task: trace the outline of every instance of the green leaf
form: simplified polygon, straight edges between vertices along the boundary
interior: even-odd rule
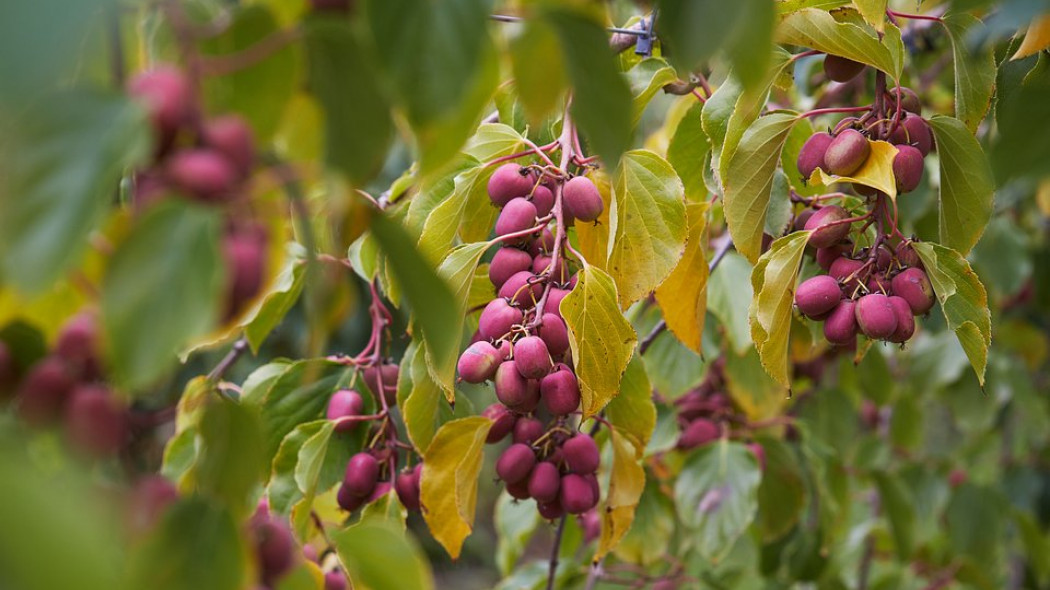
[[[774,113],[760,118],[747,129],[729,162],[723,182],[725,186],[724,207],[727,224],[737,250],[753,262],[759,258],[763,229],[774,176],[783,146],[798,116],[793,113]]]
[[[940,201],[939,228],[940,242],[966,255],[978,241],[991,216],[995,184],[988,161],[979,143],[962,122],[950,117],[936,116],[928,120],[935,136],[940,165]]]
[[[634,521],[630,529],[614,550],[615,555],[626,562],[646,566],[654,565],[664,558],[666,549],[671,544],[677,522],[673,503],[660,488],[660,483],[652,478],[647,478],[643,493],[636,508]]]
[[[1050,173],[1050,161],[1044,156],[1050,149],[1050,136],[1043,133],[1033,133],[1032,129],[1043,129],[1050,121],[1050,101],[1044,100],[1050,91],[1050,77],[1045,74],[1037,75],[1032,71],[1018,88],[1000,82],[998,89],[1000,96],[997,100],[996,113],[998,137],[993,146],[993,158],[997,181],[1001,184],[1015,177],[1031,177],[1037,179]]]
[[[539,124],[559,106],[564,91],[568,83],[568,78],[558,38],[550,25],[541,20],[529,19],[525,24],[521,32],[509,42],[509,52],[517,95],[527,117],[532,124]]]
[[[613,184],[613,199],[610,215],[610,232],[614,238],[610,249],[607,269],[615,280],[619,291],[619,304],[624,308],[648,295],[671,274],[683,253],[687,236],[687,225],[683,186],[669,163],[655,153],[645,150],[635,150],[625,154],[621,160]]]
[[[767,436],[761,437],[760,442],[766,457],[766,463],[758,493],[759,512],[758,517],[758,524],[764,541],[772,541],[788,533],[800,520],[806,499],[806,489],[799,461],[792,449],[777,439]]]
[[[498,539],[498,545],[496,555],[496,562],[501,574],[505,576],[510,574],[525,551],[528,543],[541,520],[534,502],[519,501],[504,493],[499,496],[496,502],[494,521],[494,526]]]
[[[749,11],[749,1],[727,2],[716,0],[660,0],[657,27],[661,42],[666,44],[673,64],[680,72],[690,72],[702,62],[712,57],[736,35]]]
[[[444,390],[438,382],[430,376],[425,357],[425,349],[413,342],[406,352],[401,364],[402,370],[410,370],[411,390],[401,407],[407,433],[413,445],[418,449],[427,449],[442,421],[443,411],[448,409]]]
[[[712,561],[725,556],[754,519],[758,508],[758,490],[762,476],[756,459],[749,449],[742,444],[724,441],[706,445],[689,455],[675,484],[674,494],[681,523],[693,532],[692,540],[701,556]]]
[[[882,42],[872,33],[853,23],[839,22],[828,12],[811,8],[807,8],[788,15],[778,24],[776,38],[779,43],[803,46],[846,58],[872,66],[888,74],[894,79],[899,79],[903,69],[903,51],[899,31],[895,34],[887,34]],[[894,26],[887,30],[895,30]]]
[[[959,252],[937,244],[916,242],[912,246],[922,261],[949,327],[954,331],[973,367],[979,381],[983,388],[988,348],[991,343],[991,321],[986,290],[969,264]]]
[[[344,173],[353,183],[363,183],[372,178],[380,171],[393,136],[394,128],[389,109],[389,102],[382,92],[373,63],[362,46],[362,42],[348,24],[329,19],[312,19],[306,22],[305,44],[309,66],[309,89],[322,105],[325,113],[325,158],[328,165]]]
[[[732,400],[744,413],[749,420],[755,422],[771,419],[781,414],[789,399],[789,392],[785,390],[784,386],[774,380],[763,368],[760,356],[754,348],[749,347],[744,355],[731,354],[723,355],[726,360],[725,370],[728,392]]]
[[[679,122],[670,140],[667,150],[667,159],[683,183],[687,202],[703,201],[708,192],[703,177],[703,160],[711,148],[711,143],[702,126],[702,115],[705,104],[698,102],[689,109]]]
[[[866,22],[874,27],[879,33],[883,31],[886,18],[886,12],[888,0],[853,0],[853,4]]]
[[[733,72],[741,81],[746,89],[753,90],[761,87],[766,78],[773,47],[772,42],[776,23],[775,2],[771,0],[744,0],[742,17],[728,45],[727,50],[733,66]]]
[[[170,370],[177,361],[177,353],[193,339],[205,334],[215,323],[224,276],[217,240],[221,221],[217,210],[172,199],[155,207],[139,220],[111,258],[104,278],[101,303],[108,354],[115,378],[129,389],[138,389],[151,384]]]
[[[396,588],[400,590],[430,590],[434,588],[433,575],[421,549],[407,533],[396,525],[382,521],[370,520],[330,534],[341,564],[346,568],[354,587],[381,588]]]
[[[441,312],[446,316],[451,325],[447,329],[451,330],[455,336],[455,344],[459,343],[465,319],[470,290],[480,258],[489,247],[489,243],[481,242],[461,245],[451,252],[438,269],[438,274],[446,283],[452,287],[455,304],[443,308]],[[454,391],[456,358],[455,349],[451,355],[442,357],[435,353],[431,345],[427,342],[427,362],[438,383],[444,391],[447,400],[452,403],[456,400]]]
[[[612,278],[602,270],[585,263],[578,275],[578,284],[562,301],[560,309],[568,328],[572,355],[581,391],[583,413],[585,417],[595,414],[619,393],[622,376],[632,356],[637,336],[630,324],[620,312],[616,286]]]
[[[247,576],[246,550],[243,546],[236,522],[228,511],[197,497],[192,497],[181,500],[167,509],[161,522],[132,557],[130,568],[131,587],[161,590],[183,590],[189,588],[200,590],[226,590],[243,586]]]
[[[33,293],[42,291],[80,259],[89,234],[102,220],[117,194],[122,171],[150,154],[149,138],[142,113],[122,97],[82,90],[69,90],[37,99],[32,107],[10,120],[0,144],[0,267],[6,281],[23,291]]]
[[[658,58],[646,58],[634,66],[626,73],[633,97],[632,118],[632,126],[637,126],[643,113],[651,100],[663,86],[678,79],[674,69],[669,66],[665,60]]]
[[[618,70],[608,43],[608,37],[600,24],[570,9],[549,5],[544,11],[544,18],[557,33],[573,89],[572,117],[595,151],[606,164],[620,162],[620,155],[630,146],[632,102],[631,93],[627,83]]]
[[[952,44],[954,67],[955,101],[955,115],[967,128],[971,133],[976,133],[979,125],[989,110],[995,85],[996,69],[994,53],[990,44],[983,43],[979,46],[973,46],[967,39],[987,37],[988,33],[984,23],[970,14],[958,13],[945,15],[942,20]]]
[[[901,560],[908,560],[911,556],[914,549],[916,516],[915,509],[915,501],[910,492],[901,480],[883,472],[875,472],[874,477],[878,488],[880,500],[889,522],[897,557]]]
[[[476,132],[468,142],[463,151],[480,162],[484,163],[497,158],[522,151],[525,147],[525,138],[512,127],[499,123],[484,123],[478,127]]]
[[[1003,503],[998,495],[992,489],[969,483],[965,483],[955,490],[945,512],[945,523],[952,551],[957,555],[969,557],[982,566],[989,567],[1000,562],[1002,552],[999,541],[1003,527]]]
[[[751,301],[754,295],[750,281],[752,266],[748,261],[738,254],[730,252],[722,260],[717,271],[711,275],[708,285],[708,307],[712,314],[718,318],[735,352],[740,356],[752,346],[749,324],[748,307],[740,303],[746,301]]]
[[[620,434],[628,437],[640,453],[647,446],[656,424],[656,410],[652,398],[652,388],[641,357],[634,355],[627,367],[622,380],[620,394],[611,400],[606,408],[606,418],[617,430]]]
[[[299,487],[295,477],[298,464],[300,451],[305,443],[319,433],[331,429],[330,424],[327,420],[317,420],[298,425],[282,440],[277,453],[272,462],[272,467],[267,488],[267,497],[271,511],[284,515],[290,514],[293,505],[303,497],[303,492]]]
[[[267,467],[262,455],[263,443],[259,417],[255,407],[220,398],[213,399],[206,408],[200,424],[200,456],[196,465],[197,489],[203,494],[212,496],[236,512],[246,515],[252,499],[251,495],[264,476]]]
[[[610,435],[613,456],[608,490],[600,513],[602,517],[601,533],[595,559],[599,559],[615,548],[630,529],[635,517],[635,511],[645,488],[645,471],[639,462],[645,447],[636,447],[631,440],[612,428]]]
[[[688,239],[684,254],[679,260],[671,273],[655,291],[655,297],[662,311],[669,330],[684,344],[698,354],[702,353],[701,344],[707,305],[708,266],[704,250],[705,242],[704,238],[707,221],[708,202],[687,204]]]
[[[441,427],[424,453],[425,468],[422,472],[421,489],[421,500],[424,518],[433,536],[445,549],[454,560],[459,557],[463,542],[473,529],[477,496],[478,479],[482,464],[485,440],[493,422],[484,417],[476,416],[450,421]]]
[[[790,387],[790,375],[788,361],[788,348],[794,290],[806,244],[811,231],[802,231],[793,233],[775,240],[768,251],[762,256],[753,268],[751,279],[754,294],[749,311],[751,336],[766,371],[779,383],[785,387]]]
[[[307,265],[297,256],[290,256],[272,288],[242,323],[244,334],[253,352],[257,354],[264,340],[282,321],[298,300],[304,285]]]

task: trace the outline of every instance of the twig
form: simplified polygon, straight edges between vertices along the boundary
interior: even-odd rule
[[[246,338],[242,337],[235,341],[230,350],[208,374],[207,379],[209,382],[214,383],[221,379],[224,375],[248,348],[248,343]]]
[[[241,51],[219,56],[201,57],[201,72],[210,76],[221,76],[230,74],[251,66],[269,57],[289,44],[299,39],[301,34],[298,28],[292,28],[277,31]]]
[[[560,520],[556,531],[549,562],[549,569],[546,590],[554,590],[555,579],[559,553],[562,539],[567,520],[567,515],[563,515]]]

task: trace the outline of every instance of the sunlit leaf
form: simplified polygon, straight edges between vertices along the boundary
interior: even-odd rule
[[[870,154],[861,167],[849,176],[840,176],[828,174],[821,168],[817,168],[809,180],[810,184],[823,185],[829,187],[836,183],[855,183],[874,188],[888,195],[893,199],[897,198],[896,182],[893,172],[893,161],[898,151],[896,147],[885,141],[869,141]]]
[[[811,232],[803,231],[790,234],[774,241],[770,248],[759,260],[754,267],[751,278],[754,295],[749,312],[751,335],[765,369],[776,381],[785,387],[790,387],[790,373],[788,363],[788,345],[795,285],[799,272],[802,255]]]
[[[656,290],[655,295],[665,318],[669,330],[684,344],[697,353],[701,353],[701,342],[707,306],[708,267],[704,249],[704,235],[708,207],[708,203],[691,203],[687,206],[688,238],[685,252],[672,272]]]
[[[643,449],[635,447],[630,440],[614,430],[610,430],[610,437],[613,453],[613,460],[608,491],[604,500],[604,507],[601,511],[602,517],[601,537],[595,559],[599,559],[617,546],[620,541],[630,528],[635,516],[635,511],[645,487],[645,471],[639,463],[639,457]]]
[[[898,31],[894,34],[887,34],[881,42],[878,37],[856,24],[836,21],[834,17],[826,11],[811,8],[807,8],[788,15],[778,24],[776,38],[777,42],[807,47],[870,65],[885,72],[895,79],[899,79],[903,68],[903,49]],[[896,30],[896,27],[887,27],[887,31]]]

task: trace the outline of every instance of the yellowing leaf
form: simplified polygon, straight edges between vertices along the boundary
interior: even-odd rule
[[[864,18],[864,20],[873,26],[877,31],[882,32],[885,24],[885,13],[887,6],[887,0],[853,0],[853,4]]]
[[[422,472],[421,489],[422,513],[432,535],[446,550],[453,559],[458,558],[465,538],[472,532],[476,506],[478,477],[481,469],[485,439],[492,424],[488,418],[478,416],[449,421],[441,427],[424,453],[425,467]]]
[[[670,275],[656,290],[655,295],[669,329],[682,343],[697,353],[701,353],[701,340],[707,304],[707,291],[708,269],[704,248],[704,234],[708,204],[704,203],[690,203],[687,207],[687,219],[689,226],[688,240],[684,254]]]
[[[870,155],[861,167],[854,173],[848,176],[838,176],[828,174],[818,167],[809,180],[812,183],[821,184],[825,186],[841,182],[847,182],[859,184],[877,189],[895,199],[897,195],[895,180],[892,167],[893,160],[897,153],[898,149],[887,141],[868,141],[871,148]]]
[[[752,339],[759,354],[762,366],[776,381],[785,387],[790,387],[788,360],[788,344],[792,313],[793,294],[801,260],[810,232],[802,230],[780,238],[774,241],[769,251],[762,255],[752,271],[751,280],[754,292],[749,312]]]
[[[776,41],[783,44],[800,45],[870,65],[885,72],[895,79],[899,79],[903,68],[903,51],[899,30],[894,27],[888,27],[882,42],[873,34],[856,24],[836,21],[829,12],[813,8],[807,8],[791,14],[784,18],[779,24],[776,31]]]
[[[579,273],[578,285],[562,301],[560,308],[568,328],[572,355],[580,385],[584,417],[595,414],[619,393],[622,376],[633,354],[637,336],[633,328],[619,310],[616,285],[610,276],[603,271],[586,263]]]
[[[1050,14],[1045,14],[1031,21],[1026,33],[1025,37],[1020,46],[1010,60],[1022,59],[1050,47]]]
[[[635,150],[624,154],[613,183],[613,201],[610,213],[610,231],[614,237],[609,254],[608,272],[613,276],[619,289],[619,303],[624,308],[647,296],[671,273],[682,254],[686,238],[686,216],[683,185],[671,165],[657,154],[646,150]]]
[[[645,473],[639,462],[638,456],[642,449],[636,449],[629,439],[621,435],[615,430],[610,430],[610,436],[613,452],[613,460],[609,487],[602,516],[601,536],[595,560],[600,559],[617,545],[630,528],[635,516],[635,511],[645,487]]]
[[[599,169],[586,174],[597,187],[603,200],[604,206],[602,212],[595,223],[576,223],[575,228],[580,253],[593,265],[602,269],[607,269],[609,243],[610,237],[610,215],[613,200],[611,183],[608,175]]]

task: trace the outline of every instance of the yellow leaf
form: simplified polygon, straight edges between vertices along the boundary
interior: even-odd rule
[[[800,231],[777,239],[754,267],[751,278],[754,293],[749,312],[751,335],[761,360],[761,364],[776,381],[785,387],[790,387],[788,360],[788,345],[792,313],[793,293],[803,253],[811,231]]]
[[[896,147],[884,141],[868,141],[872,151],[864,164],[853,174],[849,176],[843,176],[829,175],[819,168],[814,171],[808,182],[827,186],[839,182],[847,182],[859,184],[876,189],[895,199],[897,195],[895,181],[892,168],[893,160],[898,151]]]
[[[421,489],[422,514],[432,534],[454,560],[459,557],[463,542],[472,531],[476,507],[478,478],[481,470],[485,440],[492,423],[488,418],[478,416],[449,421],[439,429],[424,454],[425,467],[422,472]]]
[[[641,449],[636,450],[629,439],[618,434],[616,430],[610,430],[613,453],[613,460],[608,491],[602,516],[601,538],[595,560],[599,560],[617,545],[630,528],[635,516],[635,511],[645,487],[645,473],[637,457]]]
[[[580,271],[578,284],[562,302],[560,308],[568,328],[572,356],[580,386],[584,418],[596,413],[619,393],[622,376],[633,354],[637,336],[633,328],[620,311],[616,286],[611,277],[600,269],[584,262],[584,268]]]
[[[602,198],[604,205],[602,212],[595,223],[576,223],[575,228],[580,252],[592,265],[605,270],[607,267],[610,226],[609,222],[612,200],[612,189],[609,177],[602,170],[596,170],[587,174],[597,187]]]
[[[707,290],[708,268],[705,254],[703,237],[705,228],[708,203],[691,203],[687,205],[687,218],[689,229],[685,253],[672,272],[660,287],[656,289],[655,295],[669,329],[686,346],[697,353],[701,353],[701,341],[707,304]]]
[[[1025,37],[1017,51],[1011,58],[1011,60],[1016,60],[1024,58],[1039,52],[1050,47],[1050,14],[1044,14],[1031,22],[1025,35]]]

